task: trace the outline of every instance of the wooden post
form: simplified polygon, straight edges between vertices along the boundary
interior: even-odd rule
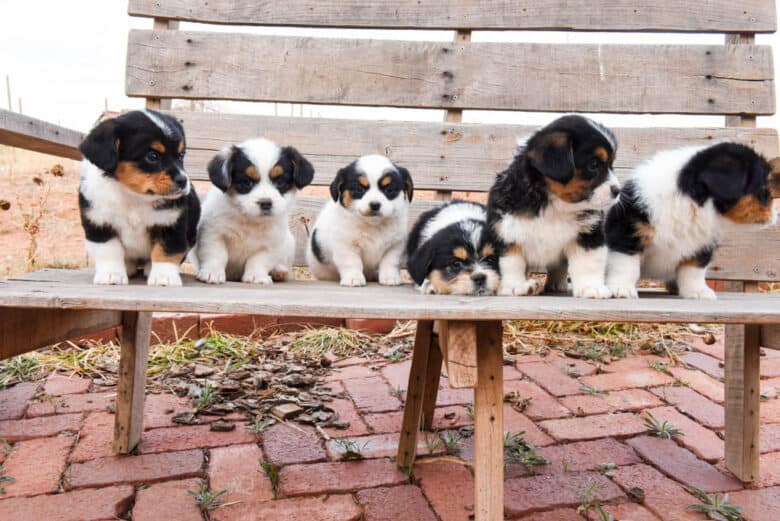
[[[503,482],[504,471],[503,424],[503,376],[502,323],[499,321],[477,322],[478,381],[475,390],[475,436],[474,459],[476,521],[502,521],[504,505]]]
[[[435,409],[438,393],[440,381],[443,360],[441,346],[441,334],[434,333],[431,340],[431,345],[428,356],[428,361],[425,378],[425,384],[423,396],[422,417],[422,430],[433,430]]]
[[[143,429],[143,416],[147,361],[151,333],[152,313],[148,312],[123,312],[122,317],[123,331],[122,335],[118,385],[115,412],[115,425],[113,447],[114,452],[126,454],[133,450],[140,440]]]
[[[477,358],[477,353],[474,347],[477,343],[477,323],[464,321],[449,321],[446,333],[447,371],[450,388],[474,388],[478,383]]]
[[[172,106],[172,99],[146,98],[146,108],[154,110],[170,110]],[[178,30],[179,26],[179,21],[159,18],[153,18],[153,30]]]

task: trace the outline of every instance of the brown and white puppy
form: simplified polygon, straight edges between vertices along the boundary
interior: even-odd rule
[[[567,290],[569,274],[574,297],[609,298],[610,294],[604,280],[607,256],[603,226],[606,212],[619,197],[619,184],[612,170],[617,148],[616,138],[607,128],[585,117],[570,115],[556,120],[532,136],[507,169],[499,175],[489,194],[488,209],[488,223],[489,241],[497,246],[501,279],[499,295],[535,295],[542,291],[540,282],[528,276],[533,271],[548,273],[547,289],[557,291]]]
[[[90,132],[80,147],[83,157],[79,195],[79,204],[88,253],[95,263],[94,284],[124,284],[142,267],[148,275],[148,285],[181,286],[180,264],[188,251],[195,243],[200,210],[199,199],[183,167],[186,144],[183,128],[174,118],[151,110],[130,112],[102,122]]]
[[[609,254],[607,283],[616,298],[637,298],[636,284],[641,277],[668,281],[670,288],[676,288],[682,298],[715,299],[717,295],[706,285],[706,272],[723,231],[734,225],[766,225],[777,221],[777,214],[770,192],[780,193],[780,163],[772,165],[748,146],[726,142],[707,147],[688,147],[661,152],[637,168],[623,188],[619,202],[609,213],[606,225]],[[732,232],[739,233],[738,226]]]

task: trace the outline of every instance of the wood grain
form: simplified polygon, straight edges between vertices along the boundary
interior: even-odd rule
[[[761,345],[768,348],[773,349],[780,350],[780,325],[775,325],[773,326],[766,326],[762,327],[761,336]]]
[[[283,144],[296,146],[315,166],[314,185],[329,185],[338,170],[359,156],[370,154],[384,154],[412,171],[416,189],[463,191],[488,191],[496,174],[506,168],[515,152],[518,137],[529,135],[539,129],[531,126],[441,122],[419,122],[377,121],[203,113],[173,112],[186,129],[188,150],[185,162],[188,173],[195,179],[208,180],[206,166],[215,153],[223,147],[257,136],[263,136]],[[724,128],[617,128],[613,129],[620,144],[615,165],[616,174],[624,180],[633,168],[660,150],[682,146],[711,144],[727,140],[741,142],[752,146],[770,158],[778,156],[778,135],[776,129]],[[324,139],[323,136],[338,136],[338,139]]]
[[[133,450],[140,441],[143,430],[143,416],[145,392],[147,361],[151,331],[152,313],[146,312],[125,311],[122,315],[122,324],[123,328],[117,389],[115,424],[114,432],[113,449],[115,453],[126,454]]]
[[[442,2],[434,0],[397,0],[392,3],[378,0],[273,0],[261,2],[250,0],[215,0],[203,1],[181,0],[130,0],[129,15],[168,18],[198,22],[223,24],[416,29],[485,29],[618,31],[711,32],[772,32],[776,30],[775,1],[747,0],[732,2],[725,0],[709,0],[704,5],[684,0],[662,0],[651,2],[636,0],[615,0],[608,2],[596,2],[585,0],[554,0],[543,2],[532,0],[493,0]]]
[[[20,114],[0,109],[0,144],[76,160],[81,160],[81,154],[77,147],[85,137],[83,133]]]
[[[443,360],[442,352],[440,344],[440,335],[435,334],[432,336],[431,347],[428,354],[428,363],[426,371],[422,410],[422,430],[434,431],[434,417],[440,382]]]
[[[502,320],[515,319],[682,323],[780,324],[780,294],[720,294],[718,300],[710,302],[682,299],[661,294],[643,294],[641,299],[595,301],[562,296],[518,297],[477,297],[422,295],[409,286],[387,287],[371,284],[362,288],[345,288],[329,282],[295,281],[264,287],[233,283],[215,287],[197,282],[192,276],[183,275],[184,287],[148,287],[143,279],[134,279],[130,286],[93,286],[91,270],[43,270],[15,280],[0,281],[0,307],[79,309],[102,309],[106,310],[285,315],[308,317],[413,319],[418,320]]]
[[[460,321],[449,321],[446,331],[447,337],[447,370],[449,386],[453,388],[473,388],[477,383],[477,326],[476,322]]]
[[[412,360],[407,388],[402,425],[402,429],[400,434],[397,464],[400,468],[411,468],[415,459],[427,379],[428,361],[432,345],[433,321],[418,321]]]
[[[164,98],[186,98],[456,109],[697,114],[774,114],[774,99],[772,55],[770,46],[645,45],[584,45],[564,44],[435,42],[341,39],[275,36],[233,33],[131,30],[128,45],[126,91],[129,96]]]

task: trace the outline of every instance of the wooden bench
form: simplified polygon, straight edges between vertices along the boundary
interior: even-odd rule
[[[754,44],[754,34],[776,31],[775,2],[764,0],[712,0],[708,10],[685,0],[620,0],[439,2],[431,0],[247,1],[129,0],[129,14],[153,18],[153,29],[129,32],[126,86],[128,95],[146,98],[148,107],[169,111],[171,99],[226,100],[440,109],[442,122],[381,121],[178,112],[188,137],[187,169],[194,178],[204,180],[207,161],[222,146],[259,134],[297,147],[316,165],[315,185],[327,186],[338,167],[365,153],[384,153],[411,169],[417,190],[435,191],[435,199],[446,200],[455,192],[485,192],[512,156],[515,138],[534,130],[524,126],[462,123],[463,110],[725,115],[725,128],[619,128],[618,174],[623,177],[639,162],[661,148],[731,139],[748,143],[772,158],[778,155],[777,131],[756,128],[756,115],[775,113],[775,95],[771,48]],[[728,282],[730,291],[715,302],[687,301],[663,295],[646,295],[635,301],[590,301],[558,296],[524,298],[424,296],[407,287],[342,288],[335,284],[297,281],[262,289],[245,285],[207,286],[186,277],[183,288],[94,287],[87,271],[42,271],[0,283],[0,360],[77,335],[121,324],[123,329],[114,450],[127,453],[140,441],[146,362],[152,312],[256,313],[320,317],[393,318],[419,321],[397,464],[405,468],[413,465],[419,426],[430,426],[443,362],[451,386],[475,388],[475,509],[477,521],[503,519],[503,438],[502,321],[515,319],[726,324],[726,464],[738,477],[749,482],[758,476],[759,346],[780,348],[780,295],[756,295],[759,281],[780,281],[780,227],[728,237],[713,262],[710,278]],[[481,30],[531,30],[726,33],[724,45],[541,44],[477,42]],[[179,31],[179,21],[238,26],[452,30],[453,41],[407,41],[361,38],[302,37],[240,32]],[[0,115],[0,143],[38,149],[49,140],[47,151],[72,157],[74,144],[52,130],[38,131],[30,143]],[[307,229],[323,200],[304,197],[293,218],[301,266]],[[415,201],[411,218],[439,202]]]

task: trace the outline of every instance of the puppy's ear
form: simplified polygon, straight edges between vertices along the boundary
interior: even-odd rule
[[[330,185],[330,193],[332,198],[335,202],[339,202],[342,191],[343,183],[344,185],[346,173],[349,167],[346,167],[339,170],[336,176]]]
[[[706,168],[699,172],[698,179],[699,183],[705,188],[706,194],[711,196],[718,200],[735,200],[744,194],[746,185],[747,173],[744,166],[734,159],[727,156],[713,158]]]
[[[428,241],[408,258],[407,269],[414,282],[418,285],[422,285],[429,273],[435,252],[430,240]]]
[[[116,168],[118,160],[118,155],[119,139],[117,133],[119,125],[116,119],[110,119],[102,122],[94,128],[80,145],[79,149],[84,157],[103,171],[112,173]]]
[[[396,167],[401,175],[404,186],[404,190],[406,194],[408,202],[411,202],[413,198],[414,188],[413,181],[409,172],[407,169],[396,165]]]
[[[570,136],[567,132],[558,131],[534,137],[529,143],[527,155],[532,166],[545,176],[561,183],[566,183],[574,176],[575,168],[573,149]]]
[[[769,176],[769,187],[771,194],[773,198],[780,198],[780,157],[772,159],[770,162],[771,170]]]
[[[314,174],[314,169],[311,163],[306,159],[293,147],[284,147],[282,150],[282,155],[286,157],[293,165],[293,181],[297,189],[300,189],[308,185],[312,182]]]
[[[231,146],[220,151],[209,163],[207,169],[211,181],[216,187],[225,192],[231,184],[232,180],[231,171],[231,163],[234,155],[238,150],[236,146]]]

